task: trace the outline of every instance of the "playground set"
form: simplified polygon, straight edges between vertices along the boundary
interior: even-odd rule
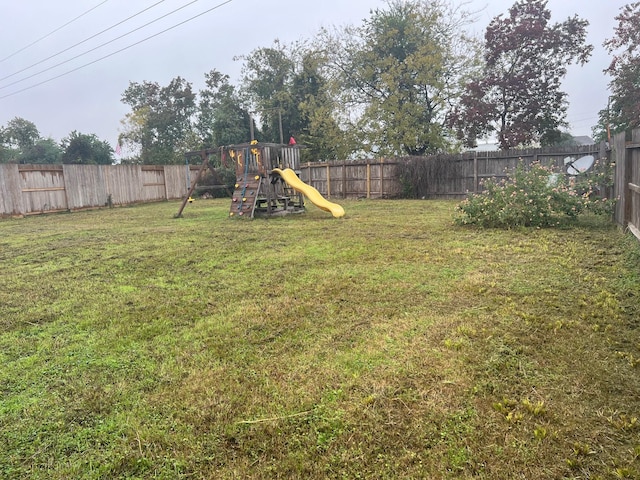
[[[249,143],[204,150],[197,152],[187,152],[186,157],[201,156],[202,163],[195,180],[193,181],[176,217],[180,217],[185,206],[190,200],[203,171],[208,168],[216,175],[215,168],[209,163],[209,155],[219,154],[221,166],[235,169],[236,178],[229,211],[229,217],[252,218],[257,215],[274,216],[305,212],[304,197],[321,209],[331,213],[336,219],[345,215],[343,207],[326,199],[313,187],[300,180],[298,173],[300,169],[300,151],[302,147],[294,143],[287,144],[260,143],[255,140]]]

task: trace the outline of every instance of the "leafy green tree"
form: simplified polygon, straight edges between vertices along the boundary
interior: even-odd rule
[[[121,159],[121,163],[128,164],[144,164],[143,150],[142,146],[147,145],[145,152],[148,156],[152,141],[151,131],[147,128],[150,108],[144,106],[135,109],[129,113],[121,120],[122,132],[119,136],[118,141],[122,145],[127,145],[128,157]]]
[[[196,128],[204,147],[213,147],[248,142],[251,137],[251,118],[248,110],[244,107],[235,87],[230,84],[228,75],[213,70],[205,74],[206,88],[199,92],[199,100]]]
[[[11,151],[5,145],[4,129],[0,126],[0,163],[9,163]]]
[[[291,135],[295,137],[298,142],[304,144],[306,148],[302,151],[303,159],[308,161],[321,160],[334,160],[347,158],[350,152],[346,134],[340,127],[336,114],[339,109],[338,102],[333,94],[326,70],[327,56],[322,50],[306,49],[300,56],[298,68],[292,80],[291,91],[291,96],[297,107],[297,111],[293,121]]]
[[[109,144],[105,141],[101,141],[95,134],[83,134],[73,131],[62,142],[63,153],[61,157],[62,163],[69,164],[96,164],[109,165],[113,163],[113,150]]]
[[[165,87],[161,87],[157,82],[130,83],[122,96],[122,102],[130,106],[132,110],[125,118],[122,123],[125,130],[119,135],[119,141],[138,154],[130,161],[147,164],[163,164],[182,163],[184,150],[193,148],[190,144],[194,140],[193,129],[193,121],[196,110],[196,95],[192,90],[191,84],[178,76]]]
[[[243,93],[260,119],[261,127],[261,140],[266,141],[287,143],[292,136],[307,148],[303,152],[303,158],[309,161],[345,158],[349,152],[346,148],[345,133],[339,124],[337,112],[339,108],[338,100],[333,92],[339,91],[335,84],[329,81],[328,75],[326,51],[322,48],[303,41],[288,45],[282,44],[277,39],[271,47],[257,49],[244,58],[242,89]]]
[[[485,36],[484,68],[482,74],[467,84],[465,92],[450,119],[450,125],[456,128],[458,136],[468,146],[475,146],[477,138],[495,134],[502,150],[539,141],[542,145],[552,144],[559,139],[561,127],[566,126],[566,114],[567,106],[566,93],[561,90],[561,82],[567,72],[567,66],[573,63],[585,64],[594,48],[586,43],[586,28],[589,23],[576,15],[560,23],[550,24],[551,13],[547,8],[547,0],[519,0],[509,10],[508,17],[500,15],[492,20],[487,28]]]
[[[24,152],[33,147],[40,138],[40,134],[35,124],[29,121],[19,117],[15,117],[7,123],[5,127],[0,128],[0,161],[3,163],[10,163],[19,162]]]
[[[56,164],[61,163],[61,159],[63,150],[57,142],[51,138],[38,139],[35,144],[25,149],[19,157],[19,162],[25,164]]]
[[[292,98],[290,89],[295,70],[295,61],[293,53],[294,46],[287,46],[276,39],[271,47],[261,48],[254,50],[249,55],[238,57],[244,61],[243,67],[242,90],[254,112],[258,114],[261,125],[261,141],[272,142],[285,141],[291,133],[292,129],[296,129],[296,120],[299,115],[297,108]]]
[[[612,56],[611,64],[603,71],[611,77],[609,85],[611,95],[608,107],[599,112],[599,122],[594,128],[594,136],[600,140],[607,140],[609,135],[634,129],[640,127],[640,35],[638,35],[638,27],[640,23],[640,2],[633,2],[621,8],[621,13],[615,17],[618,23],[614,31],[615,36],[605,41],[604,46]]]
[[[357,149],[381,155],[422,155],[452,149],[452,139],[447,136],[446,119],[451,104],[459,95],[461,83],[472,70],[477,60],[475,54],[477,49],[474,41],[463,33],[465,25],[471,22],[471,14],[440,0],[390,0],[385,9],[374,9],[361,27],[351,27],[332,33],[324,31],[331,58],[331,66],[343,85],[340,103],[356,114],[347,119],[351,131],[356,133],[360,143]]]
[[[40,139],[40,134],[35,124],[22,118],[16,117],[8,122],[6,126],[3,130],[3,138],[7,146],[21,150],[35,145],[36,141]]]

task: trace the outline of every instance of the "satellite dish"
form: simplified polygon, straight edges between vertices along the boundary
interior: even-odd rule
[[[567,157],[564,159],[564,163],[567,167],[567,174],[575,176],[585,172],[591,168],[594,162],[594,158],[592,155],[588,155],[582,157],[575,160],[571,157]]]

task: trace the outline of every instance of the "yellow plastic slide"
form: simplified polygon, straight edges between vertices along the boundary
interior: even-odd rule
[[[272,172],[279,174],[285,181],[288,185],[298,192],[304,195],[316,206],[323,210],[331,213],[334,217],[339,218],[344,216],[345,212],[342,206],[331,202],[324,198],[314,187],[302,182],[293,170],[288,168],[283,170],[276,168]]]

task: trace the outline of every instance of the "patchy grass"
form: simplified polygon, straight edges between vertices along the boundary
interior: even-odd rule
[[[0,221],[0,477],[9,479],[126,478],[497,478],[640,478],[640,246],[614,228],[588,216],[575,228],[559,230],[479,230],[452,226],[453,202],[383,201],[343,202],[348,215],[339,221],[311,206],[306,215],[247,222],[227,219],[227,200],[210,200],[188,205],[184,219],[171,218],[179,205],[172,203]]]

